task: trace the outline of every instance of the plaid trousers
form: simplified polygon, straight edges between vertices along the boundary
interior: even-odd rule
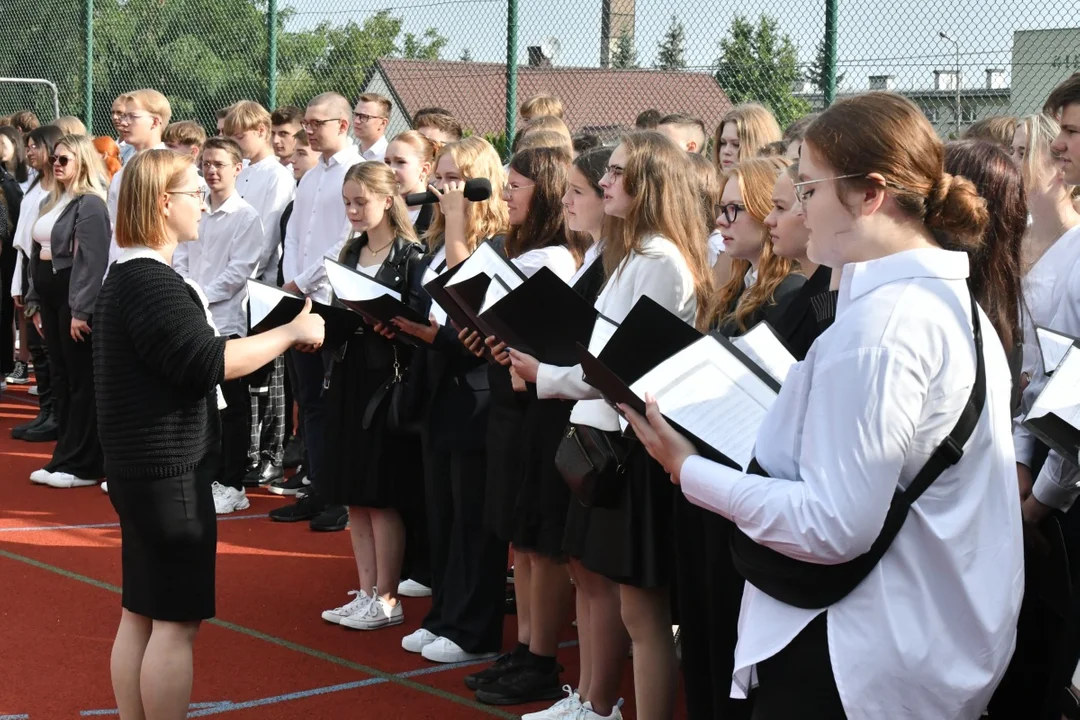
[[[268,460],[273,464],[279,466],[283,463],[283,446],[285,430],[285,371],[284,356],[279,356],[260,373],[253,374],[252,378],[261,374],[259,384],[253,380],[250,386],[250,402],[251,424],[250,442],[247,455],[250,466],[257,466],[261,460]]]

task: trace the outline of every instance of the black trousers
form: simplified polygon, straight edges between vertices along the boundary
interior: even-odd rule
[[[36,384],[38,388],[39,412],[44,413],[53,413],[53,401],[51,375],[49,366],[48,353],[44,339],[36,331],[31,324],[27,333],[29,351],[34,367],[34,375]]]
[[[243,488],[243,481],[247,468],[247,453],[250,435],[250,405],[249,384],[245,377],[224,381],[221,386],[227,407],[219,411],[221,430],[221,447],[214,478],[221,484],[238,489]]]
[[[505,600],[505,591],[508,545],[498,540],[484,523],[484,496],[486,485],[486,449],[445,452],[432,449],[429,439],[424,436],[428,528],[431,556],[432,605],[421,626],[436,635],[446,637],[469,653],[498,652],[501,648]]]
[[[690,720],[747,720],[751,715],[751,701],[730,698],[730,681],[734,667],[734,653],[737,641],[737,627],[744,581],[734,568],[729,550],[731,525],[726,519],[690,503],[680,491],[674,494],[674,520],[676,551],[676,597],[680,627],[681,659],[686,697],[687,715]]]
[[[426,482],[423,475],[412,479],[404,499],[401,511],[406,531],[406,542],[404,560],[402,568],[402,580],[411,579],[430,588],[432,581],[430,543],[428,529],[428,510],[426,500]]]
[[[846,720],[846,715],[841,702],[832,669],[827,637],[827,612],[822,612],[781,652],[757,665],[758,686],[753,695],[754,706],[752,720]]]
[[[51,261],[37,261],[33,284],[39,297],[42,326],[49,355],[54,408],[58,422],[58,438],[51,461],[44,468],[51,472],[66,472],[83,479],[97,479],[104,477],[104,459],[98,436],[96,404],[94,390],[92,335],[79,342],[71,338],[70,330],[72,317],[68,301],[70,269],[61,270],[54,274]]]
[[[11,246],[7,246],[0,255],[0,311],[0,377],[8,376],[14,369],[14,340],[18,327],[13,299],[10,292],[14,273],[17,251]]]
[[[320,485],[320,472],[322,468],[325,451],[324,420],[324,404],[323,393],[326,369],[326,355],[322,353],[305,353],[290,349],[288,353],[293,391],[299,407],[299,425],[302,433],[306,454],[305,470],[311,483],[309,493],[316,501],[325,496]]]

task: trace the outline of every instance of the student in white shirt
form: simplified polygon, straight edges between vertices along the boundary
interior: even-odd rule
[[[248,164],[241,172],[236,182],[237,193],[256,210],[262,220],[265,233],[263,247],[255,277],[264,283],[277,284],[279,249],[279,227],[282,213],[294,197],[296,184],[289,169],[282,165],[272,151],[272,116],[260,105],[252,101],[241,101],[233,106],[224,123],[224,133],[238,144]],[[251,376],[251,441],[248,451],[249,473],[244,477],[247,485],[266,484],[283,478],[283,449],[285,422],[284,383],[284,355]]]
[[[123,111],[119,119],[119,127],[123,140],[132,147],[136,153],[147,149],[165,149],[161,136],[170,119],[172,112],[168,99],[159,91],[151,89],[140,89],[119,97],[117,102],[123,104]],[[119,253],[115,235],[115,222],[123,173],[122,167],[113,177],[109,186],[107,201],[110,219],[113,225],[113,236],[110,248],[109,263],[115,261]]]
[[[349,234],[350,223],[347,218],[341,189],[347,169],[363,159],[348,137],[351,107],[344,97],[335,93],[325,93],[312,99],[306,108],[303,125],[311,148],[321,154],[319,161],[303,178],[298,186],[284,241],[283,274],[285,291],[303,294],[319,302],[328,303],[331,293],[323,263],[324,257],[337,258]],[[319,475],[323,454],[323,412],[322,389],[325,368],[321,357],[314,353],[290,353],[293,390],[300,407],[300,420],[308,461],[306,470],[311,483],[311,492],[295,504],[270,512],[271,519],[282,522],[310,520],[313,529],[341,531],[347,526],[347,510],[343,506],[327,507],[319,494]]]
[[[192,157],[197,163],[203,147],[207,140],[206,132],[199,124],[192,121],[181,121],[168,124],[162,133],[162,141],[167,148],[175,152]]]
[[[1023,584],[1023,548],[1010,437],[1010,378],[1002,346],[967,288],[968,257],[939,248],[933,232],[942,233],[958,247],[975,246],[988,219],[985,204],[969,181],[943,172],[943,146],[919,108],[903,97],[887,93],[869,93],[834,103],[806,131],[796,188],[810,234],[807,254],[814,262],[843,269],[836,322],[790,372],[756,436],[757,475],[709,462],[667,424],[650,395],[647,420],[624,407],[637,435],[666,469],[688,499],[731,520],[747,545],[811,573],[816,566],[844,564],[866,553],[879,536],[896,490],[907,488],[968,407],[980,368],[975,351],[973,309],[981,329],[986,400],[962,453],[914,503],[892,543],[854,590],[823,608],[785,591],[769,566],[750,574],[772,587],[771,596],[748,580],[741,604],[732,694],[741,698],[756,684],[754,718],[827,718],[925,720],[974,720],[982,715],[1012,656]]]
[[[360,154],[366,161],[383,161],[388,143],[385,135],[392,107],[390,100],[380,94],[366,93],[359,97],[352,114],[352,126],[353,132],[359,143]]]
[[[179,246],[173,256],[173,267],[182,276],[195,282],[204,292],[217,330],[223,337],[235,338],[247,336],[247,321],[244,306],[247,280],[255,274],[263,244],[264,235],[260,214],[236,192],[236,180],[242,168],[240,147],[230,139],[214,137],[208,140],[202,152],[203,177],[210,190],[209,211],[202,217],[198,240]],[[216,510],[219,516],[250,507],[243,485],[250,434],[249,422],[250,406],[247,378],[241,377],[224,382],[221,389],[228,407],[221,411],[221,446],[213,490]]]
[[[456,118],[447,109],[436,107],[428,107],[417,110],[412,119],[412,128],[433,142],[441,146],[462,139],[463,131],[460,121]]]
[[[710,322],[712,279],[706,261],[705,233],[696,178],[682,150],[666,137],[653,131],[628,135],[612,154],[602,182],[605,213],[614,218],[612,235],[605,239],[603,259],[609,280],[595,303],[598,311],[615,323],[621,322],[644,294],[686,322],[704,329]],[[637,444],[630,446],[611,507],[593,507],[581,562],[584,567],[619,583],[622,617],[634,645],[634,678],[638,712],[641,717],[668,718],[673,714],[676,686],[676,661],[672,639],[669,589],[673,560],[672,496],[660,467]],[[541,364],[527,355],[511,350],[514,371],[526,381],[536,383],[538,397],[576,399],[570,423],[606,433],[612,443],[623,446],[617,414],[583,378],[580,366],[569,368]],[[596,707],[581,718],[621,717],[617,708]]]
[[[271,142],[274,154],[280,163],[291,170],[292,157],[296,147],[296,135],[302,130],[301,125],[304,113],[303,109],[292,105],[277,107],[271,114]]]

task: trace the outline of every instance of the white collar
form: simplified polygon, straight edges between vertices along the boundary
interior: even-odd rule
[[[207,214],[214,215],[221,213],[229,214],[241,208],[242,199],[239,194],[235,190],[216,210],[212,210]],[[209,207],[210,200],[208,196],[207,201],[207,206]]]
[[[343,148],[336,153],[327,161],[324,156],[320,154],[318,163],[327,168],[343,163],[350,158],[359,156],[359,152],[355,146],[348,142]]]
[[[365,150],[361,147],[360,151],[362,155],[368,153],[381,151],[385,153],[385,150],[388,146],[388,141],[385,135],[383,135],[375,142],[371,146]]]
[[[840,294],[850,302],[886,284],[900,280],[919,278],[932,278],[948,280],[959,280],[969,278],[969,259],[967,253],[936,248],[920,248],[896,253],[870,261],[846,264],[842,270]]]
[[[169,264],[156,250],[143,246],[131,247],[121,249],[114,263],[121,264],[132,260],[141,259],[150,259],[159,262],[168,266]]]

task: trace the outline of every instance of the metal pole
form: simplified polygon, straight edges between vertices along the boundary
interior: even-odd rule
[[[834,103],[837,89],[836,84],[838,56],[837,52],[838,36],[838,0],[826,0],[825,13],[825,38],[824,42],[825,58],[825,85],[823,89],[824,99],[824,105],[827,107]]]
[[[268,14],[267,18],[268,28],[268,48],[267,65],[268,79],[267,106],[272,112],[277,105],[277,74],[276,67],[277,49],[278,17],[277,0],[268,0]]]
[[[93,134],[93,11],[94,7],[93,0],[84,0],[85,48],[85,90],[84,123],[89,133]]]
[[[941,30],[939,37],[954,44],[956,57],[955,74],[955,131],[956,139],[960,139],[961,113],[960,64],[960,47],[958,41]]]
[[[518,13],[517,0],[508,0],[507,9],[507,40],[506,63],[506,92],[505,125],[507,155],[509,155],[510,149],[516,130],[517,100],[517,78],[518,74],[517,61],[518,52],[517,48],[518,38]]]

